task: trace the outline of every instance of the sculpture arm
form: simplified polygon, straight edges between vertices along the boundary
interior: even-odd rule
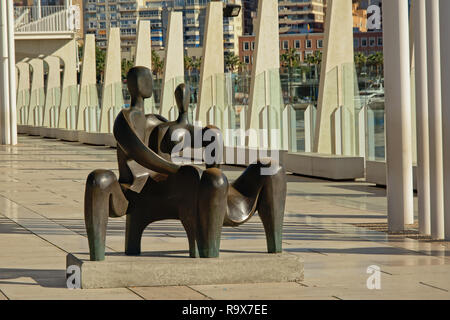
[[[156,172],[168,174],[177,172],[180,167],[177,165],[162,158],[144,144],[141,139],[137,136],[122,112],[120,112],[115,121],[113,131],[114,136],[117,142],[127,155],[138,163],[146,168]]]

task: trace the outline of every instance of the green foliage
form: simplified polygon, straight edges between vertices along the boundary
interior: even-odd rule
[[[232,52],[226,52],[224,56],[225,67],[228,71],[233,72],[238,68],[240,68],[243,64],[240,60],[239,56],[236,55]]]
[[[315,51],[314,54],[306,56],[305,62],[309,65],[315,65],[320,66],[322,62],[322,52],[320,51]]]
[[[292,48],[283,53],[280,57],[280,61],[282,66],[290,69],[299,67],[301,63],[300,54],[296,49]]]
[[[367,59],[368,64],[373,67],[375,68],[375,70],[377,77],[381,74],[383,69],[384,63],[384,57],[382,52],[376,52],[376,53],[369,55],[369,57]]]
[[[134,63],[132,61],[124,59],[122,59],[121,66],[121,70],[122,78],[124,79],[126,78],[129,71],[133,66],[134,68]]]
[[[192,69],[192,67],[193,59],[187,55],[185,55],[184,58],[184,66],[185,70],[187,70],[190,74],[190,72]]]
[[[106,55],[106,51],[98,47],[96,47],[96,71],[97,79],[98,81],[103,82],[104,71],[105,69]]]
[[[156,75],[157,80],[159,76],[162,75],[164,68],[164,60],[160,58],[160,57],[156,51],[154,50],[152,50],[152,70],[154,75]]]
[[[361,68],[360,69],[367,64],[367,57],[364,53],[360,52],[356,52],[354,56],[354,62],[357,68]]]
[[[184,62],[185,70],[187,70],[189,74],[193,71],[196,70],[194,71],[200,72],[201,65],[202,59],[200,58],[189,57],[188,55],[184,56]]]

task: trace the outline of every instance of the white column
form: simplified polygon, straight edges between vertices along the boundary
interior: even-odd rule
[[[248,110],[246,121],[246,130],[250,129],[256,134],[252,134],[247,138],[249,148],[260,148],[264,145],[262,135],[265,135],[270,148],[277,148],[278,140],[273,143],[268,139],[272,130],[280,130],[280,122],[279,120],[282,116],[282,95],[279,71],[280,63],[279,59],[280,55],[279,48],[280,44],[278,27],[279,23],[278,14],[278,1],[274,0],[260,0],[258,3],[258,12],[254,30],[255,30],[255,49],[253,53],[254,62],[251,75],[251,79]],[[269,113],[263,114],[266,110]]]
[[[196,120],[201,122],[204,125],[208,124],[207,118],[207,114],[210,108],[217,104],[217,87],[213,86],[219,74],[224,74],[224,59],[223,36],[223,2],[211,1],[208,5],[206,15],[205,29],[203,45],[202,60],[199,87],[198,102]]]
[[[37,17],[35,18],[40,19],[41,17],[41,0],[36,0],[35,3],[36,1]]]
[[[7,8],[8,14],[7,18],[8,30],[8,46],[9,64],[8,68],[9,74],[9,95],[10,99],[9,103],[10,129],[10,142],[13,146],[17,144],[17,123],[16,100],[16,78],[15,55],[14,26],[14,16],[13,12],[14,8],[14,5],[12,1],[7,1]]]
[[[428,93],[429,118],[430,176],[430,206],[431,228],[431,235],[433,239],[444,239],[444,210],[443,187],[443,158],[442,135],[441,76],[439,26],[439,0],[427,0],[426,3],[427,37]]]
[[[91,110],[96,110],[98,106],[98,97],[97,90],[93,90],[96,86],[96,70],[95,47],[95,34],[85,34],[84,48],[83,61],[81,75],[81,79],[79,96],[77,114],[77,130],[90,131],[91,126],[89,124],[86,126],[87,122],[85,116],[85,111],[89,106]]]
[[[450,51],[450,22],[449,18],[450,14],[450,1],[446,0],[440,2],[440,26],[441,52],[442,66],[447,66],[441,69],[442,73],[441,77],[442,81],[442,87],[447,89],[442,91],[442,113],[443,129],[443,144],[445,147],[443,148],[444,162],[444,190],[445,194],[444,201],[445,215],[444,219],[445,223],[445,239],[450,241],[450,162],[450,112]]]
[[[390,232],[396,232],[404,230],[404,225],[413,223],[413,190],[412,167],[411,136],[411,112],[409,51],[408,0],[383,0],[383,28],[390,32],[383,32],[385,65],[385,101],[386,123],[386,152],[387,176],[388,226]]]
[[[7,8],[5,5],[1,5],[0,8],[0,122],[1,144],[10,144],[9,110],[9,78],[8,73],[9,68],[8,59],[8,41],[7,18]]]
[[[164,73],[161,92],[160,114],[168,119],[169,119],[170,109],[175,108],[176,110],[176,105],[174,93],[177,85],[184,82],[184,59],[183,36],[183,17],[182,12],[171,11],[169,14],[169,18],[165,48],[166,52],[164,64]]]
[[[104,80],[102,92],[102,99],[100,119],[100,125],[99,132],[104,133],[112,132],[111,120],[113,116],[115,119],[115,109],[121,108],[123,105],[121,74],[121,65],[120,28],[110,28],[108,39],[108,43],[104,73]],[[112,108],[113,114],[110,114]]]
[[[348,0],[328,0],[327,5],[326,21],[325,25],[323,58],[319,88],[319,94],[317,106],[317,112],[315,132],[315,138],[313,152],[332,154],[335,136],[331,132],[331,118],[338,108],[343,107],[346,113],[350,114],[350,121],[345,121],[341,125],[347,138],[343,144],[343,154],[350,155],[355,155],[355,135],[354,88],[354,73],[353,66],[354,58],[352,16],[352,1]]]
[[[415,57],[416,115],[417,137],[417,177],[419,233],[427,235],[431,234],[430,223],[430,176],[429,147],[428,107],[427,64],[426,22],[426,0],[415,0],[413,6]]]

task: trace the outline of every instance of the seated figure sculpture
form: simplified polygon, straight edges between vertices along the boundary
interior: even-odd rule
[[[197,129],[202,133],[211,128],[199,128],[188,123],[187,114],[189,102],[189,91],[183,84],[177,87],[175,93],[179,116],[176,121],[169,122],[161,116],[153,114],[144,115],[144,99],[151,97],[153,89],[151,71],[144,67],[134,67],[129,72],[127,78],[128,89],[131,96],[130,108],[122,109],[115,120],[113,132],[117,142],[117,155],[119,171],[119,180],[111,170],[96,170],[90,173],[87,179],[85,193],[85,220],[90,252],[90,259],[94,261],[105,260],[105,243],[108,217],[120,217],[126,215],[125,251],[126,255],[139,255],[141,251],[141,240],[144,229],[153,222],[168,219],[179,219],[184,227],[187,234],[190,256],[203,258],[218,257],[222,226],[237,226],[249,220],[257,210],[262,221],[266,235],[268,253],[279,253],[282,249],[282,230],[286,193],[286,179],[283,167],[277,164],[272,175],[261,175],[261,168],[275,164],[259,161],[250,165],[237,180],[230,184],[220,169],[218,161],[206,166],[205,171],[193,165],[179,165],[172,162],[170,156],[172,148],[184,139],[183,134],[176,136],[175,131],[193,135]],[[220,131],[215,129],[215,139],[220,139]]]

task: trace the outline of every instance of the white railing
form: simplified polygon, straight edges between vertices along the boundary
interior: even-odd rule
[[[80,29],[80,11],[79,6],[71,6],[67,8],[64,6],[43,6],[41,7],[33,6],[14,7],[15,23],[15,32],[18,33],[43,32],[73,32]]]

